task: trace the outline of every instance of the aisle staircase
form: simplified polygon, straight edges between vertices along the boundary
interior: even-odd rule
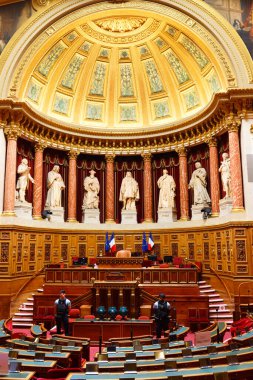
[[[210,297],[209,298],[209,311],[210,323],[213,323],[218,320],[219,321],[223,321],[227,323],[228,329],[230,329],[230,327],[233,322],[233,315],[231,311],[233,309],[233,305],[226,302],[215,289],[212,288],[211,285],[207,284],[206,281],[199,281],[198,283],[201,295]]]
[[[34,302],[33,295],[36,293],[32,293],[20,306],[17,313],[16,311],[12,319],[12,327],[15,328],[30,328],[33,324],[33,310]],[[40,288],[36,290],[38,293],[42,293],[44,288]]]

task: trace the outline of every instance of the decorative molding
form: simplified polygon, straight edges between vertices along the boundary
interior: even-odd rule
[[[210,141],[226,131],[238,131],[241,121],[242,108],[245,112],[245,117],[247,117],[249,105],[245,108],[245,98],[253,107],[253,89],[249,90],[231,90],[226,94],[216,94],[212,103],[205,112],[197,117],[194,117],[186,123],[170,127],[152,130],[138,130],[135,132],[120,130],[113,132],[89,129],[71,128],[64,123],[56,122],[37,113],[25,102],[18,102],[12,99],[0,99],[0,119],[4,129],[4,133],[14,138],[19,136],[27,140],[33,141],[34,145],[41,144],[44,148],[48,147],[60,150],[68,151],[73,150],[81,153],[105,155],[110,157],[121,154],[128,155],[139,155],[173,151],[177,151],[179,155],[186,156],[186,150],[196,145]],[[229,109],[233,109],[233,113],[229,113]]]

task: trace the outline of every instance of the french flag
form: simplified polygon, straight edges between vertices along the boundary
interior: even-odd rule
[[[154,245],[154,242],[151,231],[149,234],[148,247],[148,251],[151,251]]]
[[[115,241],[114,232],[113,232],[110,238],[109,243],[110,248],[112,253],[115,253],[116,251],[116,245]]]

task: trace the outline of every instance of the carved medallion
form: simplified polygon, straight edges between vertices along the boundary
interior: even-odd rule
[[[111,32],[117,33],[121,33],[130,32],[135,30],[142,26],[146,20],[146,18],[134,17],[129,17],[125,18],[119,17],[115,17],[111,18],[101,19],[94,22],[94,23],[102,29]]]

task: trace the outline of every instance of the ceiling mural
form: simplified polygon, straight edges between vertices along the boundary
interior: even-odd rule
[[[225,90],[227,83],[226,75],[220,68],[220,64],[210,48],[205,45],[191,29],[167,16],[136,9],[126,12],[115,9],[112,11],[96,12],[79,18],[58,30],[46,39],[43,45],[30,57],[26,69],[26,74],[21,82],[18,97],[24,100],[41,113],[63,121],[84,127],[91,126],[96,129],[104,128],[113,129],[133,129],[163,126],[190,117],[208,105],[214,93]]]

